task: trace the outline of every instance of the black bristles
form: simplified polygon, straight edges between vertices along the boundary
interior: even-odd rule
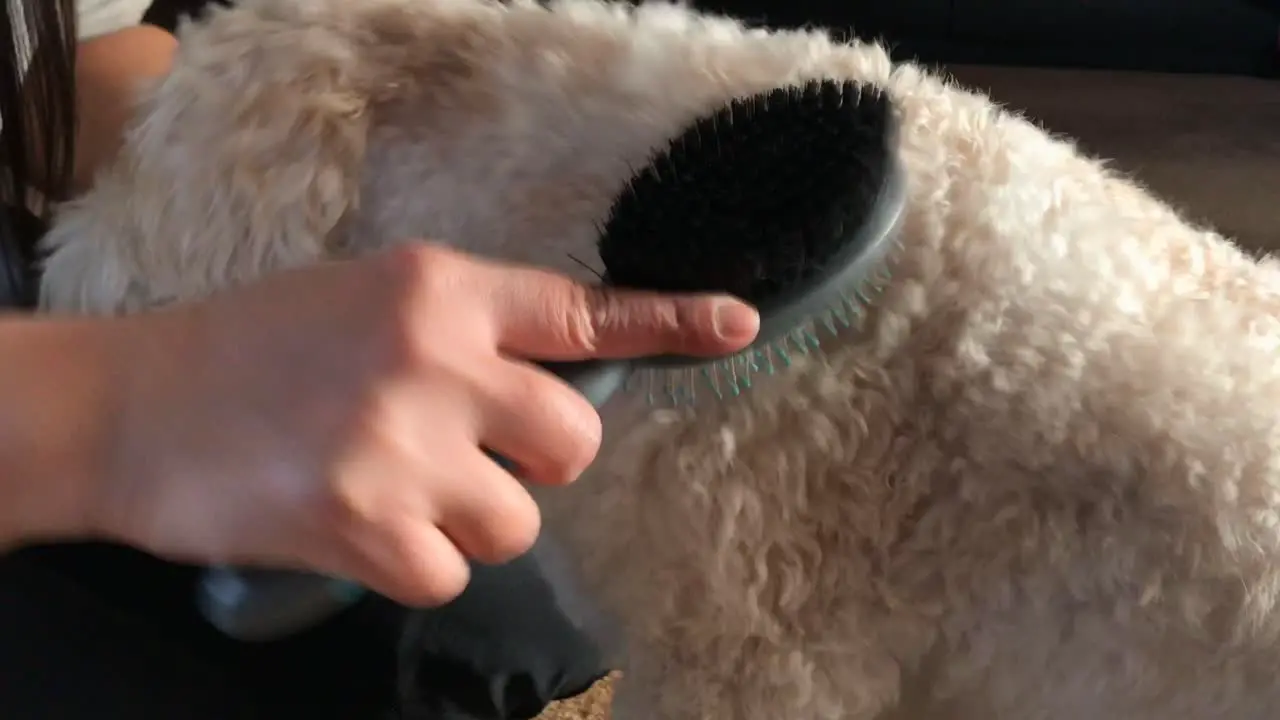
[[[600,256],[612,285],[663,291],[726,292],[752,302],[777,296],[823,273],[829,262],[849,248],[849,228],[859,227],[873,208],[891,157],[891,104],[879,89],[851,82],[819,81],[736,100],[712,115],[699,120],[636,174],[614,203],[599,242]]]

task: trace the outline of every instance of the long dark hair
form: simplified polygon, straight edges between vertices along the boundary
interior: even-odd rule
[[[50,202],[67,197],[73,176],[76,129],[75,57],[77,36],[75,0],[3,0],[5,8],[0,18],[0,203],[12,208],[25,207],[43,216]]]

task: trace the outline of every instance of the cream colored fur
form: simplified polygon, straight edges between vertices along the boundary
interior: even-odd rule
[[[837,43],[818,32],[764,32],[663,4],[632,11],[587,0],[501,5],[472,0],[249,0],[185,34],[176,70],[147,100],[121,158],[83,199],[67,207],[53,234],[43,302],[50,311],[118,312],[202,294],[279,269],[427,235],[486,254],[574,269],[568,253],[590,258],[596,226],[630,170],[692,119],[732,97],[814,77],[855,78],[886,87],[899,108],[910,197],[896,279],[863,332],[734,402],[685,414],[620,401],[606,411],[607,449],[576,488],[543,496],[549,530],[565,544],[590,595],[618,619],[629,647],[618,715],[631,720],[955,719],[960,720],[1146,720],[1274,717],[1280,696],[1280,269],[1187,222],[1157,198],[992,102],[910,64],[893,65],[879,46]]]

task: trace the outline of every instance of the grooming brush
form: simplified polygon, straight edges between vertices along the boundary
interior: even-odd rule
[[[614,203],[598,243],[607,285],[656,291],[729,293],[757,306],[762,321],[757,339],[749,348],[730,357],[715,359],[664,355],[637,360],[547,364],[542,366],[575,387],[598,409],[624,385],[644,392],[652,402],[684,404],[739,395],[758,377],[786,368],[796,355],[818,351],[823,338],[860,326],[864,311],[889,280],[887,260],[905,204],[904,177],[896,155],[896,124],[891,103],[879,89],[850,82],[818,81],[739,99],[695,123],[633,176]],[[272,639],[300,631],[333,615],[353,603],[362,591],[347,582],[304,573],[216,568],[202,582],[200,604],[207,618],[225,633],[244,640]]]

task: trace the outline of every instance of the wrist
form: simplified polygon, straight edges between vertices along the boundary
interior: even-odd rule
[[[101,478],[111,465],[114,429],[119,394],[116,381],[123,366],[121,355],[127,344],[117,338],[125,323],[113,320],[50,320],[0,319],[0,464],[0,546],[39,541],[84,538],[95,534],[94,514]]]

